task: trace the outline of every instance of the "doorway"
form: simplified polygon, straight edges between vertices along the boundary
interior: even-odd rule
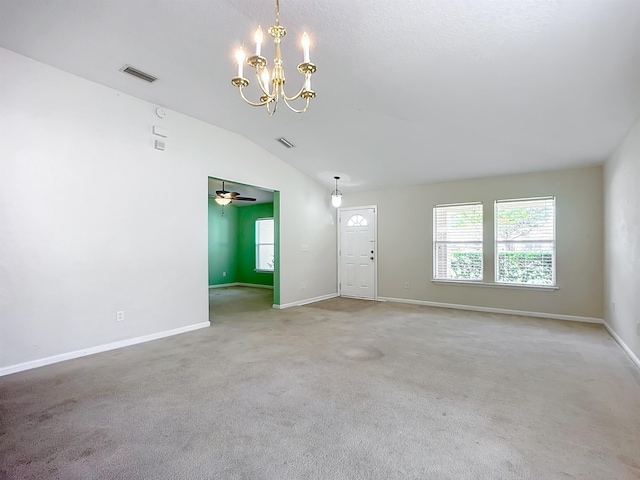
[[[377,206],[341,208],[338,212],[338,294],[341,296],[373,300],[377,298]]]
[[[208,284],[210,293],[219,288],[243,287],[267,289],[273,298],[271,304],[279,304],[279,249],[280,199],[279,192],[260,187],[243,184],[225,179],[208,177]],[[264,220],[270,220],[270,229],[260,228]]]

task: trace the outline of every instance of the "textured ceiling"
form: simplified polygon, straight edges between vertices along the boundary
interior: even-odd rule
[[[640,0],[416,0],[377,2],[361,0],[281,0],[281,22],[289,31],[282,44],[289,90],[300,88],[295,67],[302,57],[298,42],[303,29],[312,37],[311,60],[319,67],[312,84],[318,95],[306,114],[296,115],[281,108],[274,118],[243,103],[229,81],[235,74],[232,49],[242,44],[251,49],[252,32],[259,22],[264,28],[273,23],[275,0],[0,0],[0,45],[50,65],[241,134],[331,188],[334,174],[343,176],[340,187],[345,192],[457,179],[597,164],[605,160],[640,114]],[[118,71],[126,63],[160,78],[152,86]],[[297,146],[289,151],[273,139],[284,136]],[[271,44],[264,54],[272,57]]]

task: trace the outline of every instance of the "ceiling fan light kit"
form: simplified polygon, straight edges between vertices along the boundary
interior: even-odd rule
[[[215,202],[220,205],[223,206],[231,204],[234,200],[237,201],[248,201],[253,202],[257,199],[253,197],[242,196],[239,192],[229,191],[225,190],[225,183],[226,182],[222,181],[222,190],[217,190],[214,199]]]
[[[332,205],[336,208],[340,207],[341,206],[342,198],[342,194],[338,189],[338,180],[340,179],[339,175],[334,177],[335,181],[335,190],[331,193],[331,197]]]
[[[289,109],[296,113],[302,113],[306,111],[311,99],[317,95],[311,88],[311,77],[316,71],[316,66],[310,62],[309,50],[310,46],[310,40],[308,35],[305,31],[302,36],[303,62],[298,65],[297,69],[305,77],[301,88],[295,95],[290,97],[286,95],[284,90],[285,78],[285,73],[282,60],[280,43],[282,39],[286,34],[286,29],[279,22],[279,0],[276,0],[276,16],[275,25],[269,27],[268,32],[274,40],[275,49],[273,69],[269,72],[266,58],[261,55],[263,36],[263,29],[259,26],[255,33],[254,38],[256,45],[255,55],[247,57],[243,49],[236,50],[237,76],[231,80],[232,85],[238,88],[242,99],[251,106],[265,106],[269,115],[274,116],[281,98]],[[249,101],[242,90],[249,85],[249,80],[243,76],[245,63],[255,70],[256,78],[261,94],[259,101],[255,102]],[[302,98],[305,102],[303,108],[297,109],[289,103]]]
[[[210,195],[210,197],[213,197],[215,202],[222,207],[224,207],[230,204],[234,201],[246,201],[253,202],[257,199],[253,197],[242,196],[239,192],[229,191],[225,190],[225,183],[226,182],[222,181],[222,189],[216,191],[216,196]],[[222,208],[222,215],[224,218],[224,208]]]

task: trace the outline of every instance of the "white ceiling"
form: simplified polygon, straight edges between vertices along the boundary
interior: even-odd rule
[[[295,68],[302,56],[297,42],[305,29],[312,38],[311,60],[319,67],[312,84],[318,95],[306,114],[296,115],[281,107],[275,117],[243,103],[230,81],[235,74],[233,49],[242,43],[250,51],[254,28],[273,24],[275,0],[0,0],[0,45],[50,65],[241,134],[331,188],[334,174],[344,177],[339,186],[345,192],[603,163],[640,114],[640,0],[427,0],[384,1],[357,0],[281,0],[281,22],[289,31],[282,44],[289,91],[299,88],[300,77]],[[160,78],[152,86],[118,71],[126,63]],[[282,135],[297,146],[289,150],[273,140]],[[273,56],[270,44],[265,56]]]

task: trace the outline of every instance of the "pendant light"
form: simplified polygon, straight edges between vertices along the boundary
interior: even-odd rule
[[[341,206],[342,198],[342,194],[338,189],[338,180],[340,179],[339,175],[334,177],[335,181],[335,190],[332,192],[331,197],[332,205],[336,208],[340,207]]]

